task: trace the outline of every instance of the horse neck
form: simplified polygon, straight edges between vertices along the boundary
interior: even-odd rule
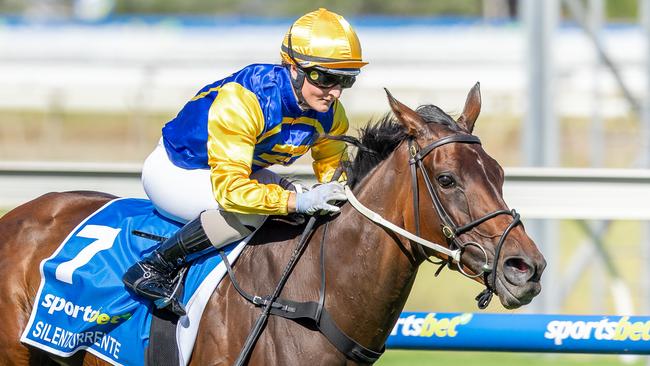
[[[339,218],[331,223],[330,246],[330,258],[336,257],[336,273],[331,272],[332,280],[328,281],[327,290],[329,295],[327,299],[328,309],[341,309],[334,317],[343,330],[359,342],[370,347],[381,347],[403,308],[415,278],[421,259],[415,259],[411,245],[408,241],[389,233],[360,214],[350,205],[345,205]],[[409,170],[405,151],[396,151],[389,158],[378,165],[360,184],[355,190],[355,194],[362,203],[396,225],[404,227],[405,213],[413,212],[410,203]]]

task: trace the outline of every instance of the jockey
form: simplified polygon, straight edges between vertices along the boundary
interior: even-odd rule
[[[275,164],[288,165],[311,149],[314,171],[319,182],[329,182],[340,162],[348,159],[345,143],[320,137],[324,134],[341,135],[348,130],[348,120],[339,99],[344,88],[351,88],[363,65],[361,47],[355,31],[342,16],[322,8],[298,18],[288,30],[281,46],[282,65],[253,64],[201,89],[163,129],[161,141],[144,163],[142,177],[145,191],[159,212],[168,217],[187,224],[144,259],[127,270],[123,278],[125,285],[138,295],[153,301],[158,308],[166,308],[180,316],[185,315],[185,310],[176,297],[174,279],[178,269],[195,258],[245,237],[261,226],[267,215],[285,215],[295,212],[311,215],[337,212],[339,208],[329,203],[347,199],[339,182],[325,183],[305,192],[293,192],[291,184],[266,168]]]

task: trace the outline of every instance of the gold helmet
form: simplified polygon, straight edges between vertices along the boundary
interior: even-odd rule
[[[362,60],[361,45],[355,32],[349,23],[341,16],[324,8],[320,8],[301,17],[293,23],[284,38],[281,49],[281,55],[284,62],[304,68],[315,67],[336,73],[353,74],[358,74],[360,68],[368,64]]]

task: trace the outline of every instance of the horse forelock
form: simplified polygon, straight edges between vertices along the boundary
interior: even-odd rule
[[[378,120],[371,120],[365,127],[361,129],[358,144],[364,148],[359,149],[354,159],[348,172],[348,184],[353,188],[375,167],[382,161],[388,158],[397,147],[409,136],[406,130],[400,122],[391,113],[387,113]],[[453,118],[437,106],[429,104],[418,107],[416,111],[423,119],[426,123],[434,123],[445,127],[453,131],[462,131]]]
[[[452,117],[437,106],[430,104],[424,105],[417,107],[416,112],[428,123],[434,123],[445,126],[453,131],[457,132],[461,131],[461,129]]]

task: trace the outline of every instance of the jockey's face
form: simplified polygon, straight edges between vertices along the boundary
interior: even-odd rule
[[[305,80],[301,90],[303,98],[310,108],[318,112],[327,112],[331,106],[342,94],[342,88],[339,84],[326,88],[318,87]],[[292,77],[297,77],[297,71],[293,65],[291,68]]]

